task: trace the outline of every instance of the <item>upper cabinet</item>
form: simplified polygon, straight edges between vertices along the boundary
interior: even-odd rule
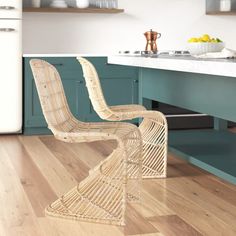
[[[209,15],[236,15],[236,0],[206,0],[206,14]]]

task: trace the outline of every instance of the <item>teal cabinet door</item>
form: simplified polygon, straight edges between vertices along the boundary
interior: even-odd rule
[[[24,134],[46,134],[51,132],[47,128],[47,124],[44,118],[38,96],[31,69],[29,64],[30,58],[25,58],[24,61]],[[85,94],[84,87],[80,82],[83,78],[81,71],[76,62],[75,58],[40,58],[47,61],[55,66],[59,72],[61,76],[63,85],[70,108],[74,116],[78,117],[80,115],[84,120],[86,115],[79,111],[78,108],[77,102],[79,98],[80,94]]]
[[[105,99],[109,105],[117,105],[134,104],[138,104],[138,69],[134,67],[123,66],[107,64],[107,58],[95,57],[97,58],[86,58],[92,62],[96,69],[98,73],[101,83]],[[82,106],[82,109],[86,109],[85,114],[86,112],[86,117],[85,121],[103,121],[99,117],[94,110],[90,101],[88,95],[86,87],[85,88],[87,94],[86,98],[85,96],[87,107]],[[129,122],[137,123],[137,119]]]
[[[49,57],[45,58],[39,58],[47,61],[56,67],[61,77],[70,109],[75,117],[82,121],[101,121],[101,120],[93,109],[93,108],[89,99],[81,67],[76,58],[68,57],[62,57],[54,58]],[[100,77],[105,96],[109,105],[112,105],[138,103],[138,73],[137,69],[130,67],[111,65],[106,65],[107,58],[103,57],[90,57],[89,59],[95,66]],[[42,112],[31,69],[29,63],[32,58],[25,58],[24,61],[24,134],[47,134],[51,132],[47,129],[47,125]]]
[[[100,78],[104,96],[106,99],[108,105],[117,105],[134,104],[138,104],[138,80],[133,78],[114,78],[110,79],[104,78]],[[89,102],[89,110],[86,117],[87,117],[86,121],[102,121],[98,116],[94,110],[92,105],[90,101]],[[132,121],[137,123],[137,120]]]

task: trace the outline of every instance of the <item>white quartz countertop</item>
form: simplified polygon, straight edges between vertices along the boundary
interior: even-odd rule
[[[197,59],[193,57],[189,56],[175,56],[143,57],[139,55],[133,56],[123,55],[119,55],[115,56],[108,56],[108,63],[112,64],[132,66],[146,68],[161,69],[165,70],[178,71],[204,74],[215,75],[223,76],[236,77],[236,59]]]
[[[41,54],[23,54],[23,57],[79,57],[77,56],[86,57],[106,57],[109,55],[95,54],[80,54],[78,53],[79,54],[72,53],[74,54],[65,53],[59,54],[61,53],[57,54],[51,54],[43,53]]]

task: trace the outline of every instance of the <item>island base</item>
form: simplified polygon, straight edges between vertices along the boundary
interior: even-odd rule
[[[186,160],[192,164],[197,166],[217,176],[234,184],[236,184],[236,168],[235,170],[236,162],[236,134],[228,131],[220,131],[212,129],[207,129],[205,130],[178,130],[169,132],[169,151],[175,153],[180,157]]]

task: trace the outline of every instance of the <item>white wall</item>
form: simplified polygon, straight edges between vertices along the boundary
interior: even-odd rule
[[[151,28],[162,33],[162,38],[158,41],[159,49],[163,50],[168,49],[185,49],[186,40],[190,37],[197,36],[206,33],[222,39],[227,43],[227,47],[236,49],[236,16],[209,16],[205,15],[205,0],[119,0],[119,7],[125,9],[125,14],[64,14],[24,13],[23,18],[23,41],[24,53],[69,53],[110,54],[118,52],[120,50],[143,50],[145,46],[145,40],[143,33]]]

